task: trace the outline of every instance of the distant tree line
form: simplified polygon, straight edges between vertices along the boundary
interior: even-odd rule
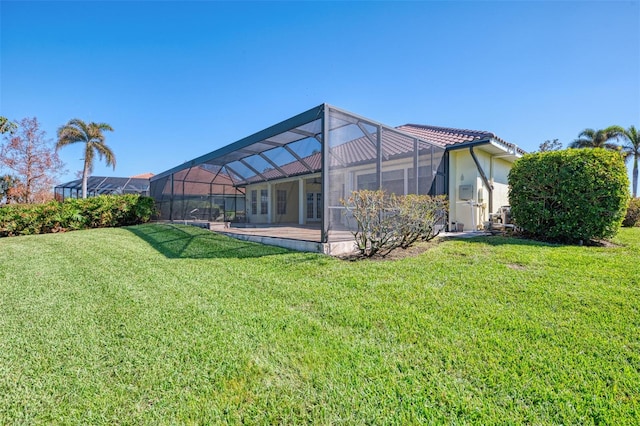
[[[65,172],[65,167],[58,155],[58,149],[71,144],[80,143],[85,144],[82,177],[82,197],[87,198],[87,180],[92,172],[96,156],[100,160],[104,159],[107,165],[115,167],[116,161],[114,152],[105,144],[104,131],[114,131],[108,123],[86,123],[79,119],[73,119],[58,129],[56,142],[46,138],[45,132],[41,129],[37,118],[25,118],[16,122],[0,116],[0,134],[4,140],[0,144],[0,204],[22,203],[26,204],[43,203],[53,199],[53,188],[59,176]]]

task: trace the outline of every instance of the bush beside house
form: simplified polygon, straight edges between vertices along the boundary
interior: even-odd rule
[[[34,205],[8,205],[0,208],[0,237],[48,233],[93,228],[125,226],[148,222],[155,211],[154,200],[149,197],[129,194],[125,195],[106,195],[84,199],[67,199],[63,202],[53,201],[44,204]]]
[[[356,228],[353,232],[357,248],[361,256],[370,257],[376,255],[385,256],[397,248],[405,249],[420,241],[429,241],[438,235],[437,225],[446,219],[448,212],[448,203],[445,196],[411,195],[399,196],[393,194],[387,195],[384,190],[360,190],[353,192],[347,200],[341,200],[350,218],[355,221]]]
[[[562,151],[542,152],[525,155],[515,163],[509,175],[511,213],[516,224],[533,238],[571,243],[613,237],[624,220],[629,198],[629,183],[624,162],[619,153],[600,149],[570,149]]]
[[[640,227],[640,198],[632,198],[629,203],[626,215],[622,225],[626,227]]]

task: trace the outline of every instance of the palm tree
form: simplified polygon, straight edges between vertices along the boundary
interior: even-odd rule
[[[632,176],[633,182],[632,186],[633,192],[633,198],[637,197],[638,177],[638,164],[640,157],[640,137],[636,128],[632,125],[627,129],[623,131],[622,137],[626,139],[626,142],[622,148],[623,155],[625,155],[625,159],[633,158],[633,167]]]
[[[82,198],[86,198],[87,194],[87,180],[93,169],[94,158],[96,153],[101,161],[104,156],[107,167],[111,165],[115,170],[116,161],[115,156],[111,149],[104,143],[105,139],[103,131],[114,131],[110,124],[89,122],[88,124],[79,119],[72,119],[65,125],[59,128],[57,133],[58,139],[56,146],[56,150],[60,149],[61,147],[75,143],[85,143],[84,161],[84,165],[82,177]]]
[[[611,140],[616,139],[623,135],[625,131],[621,126],[610,126],[601,130],[596,130],[588,128],[584,130],[578,135],[578,139],[574,140],[569,146],[571,148],[604,148],[613,151],[620,152],[620,146],[615,143],[610,142]]]

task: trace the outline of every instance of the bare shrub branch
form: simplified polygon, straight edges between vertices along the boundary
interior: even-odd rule
[[[436,225],[445,219],[448,212],[448,205],[445,196],[432,197],[425,195],[417,195],[397,196],[393,194],[387,196],[383,190],[362,190],[354,191],[347,200],[340,201],[356,224],[356,229],[352,232],[358,249],[362,256],[369,257],[376,255],[385,256],[399,247],[405,249],[409,247],[419,240],[426,241],[433,239],[440,232],[436,230]]]

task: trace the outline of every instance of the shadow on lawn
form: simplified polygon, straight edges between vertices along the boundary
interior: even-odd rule
[[[168,258],[202,259],[209,258],[250,258],[289,253],[287,249],[238,240],[223,236],[192,226],[168,224],[146,224],[137,226],[127,227],[126,229],[145,241],[162,254]]]
[[[508,236],[493,235],[491,236],[484,236],[464,237],[448,236],[443,238],[444,241],[460,241],[468,243],[483,244],[494,246],[511,245],[535,246],[555,248],[564,246],[562,244],[539,241],[516,236]]]

